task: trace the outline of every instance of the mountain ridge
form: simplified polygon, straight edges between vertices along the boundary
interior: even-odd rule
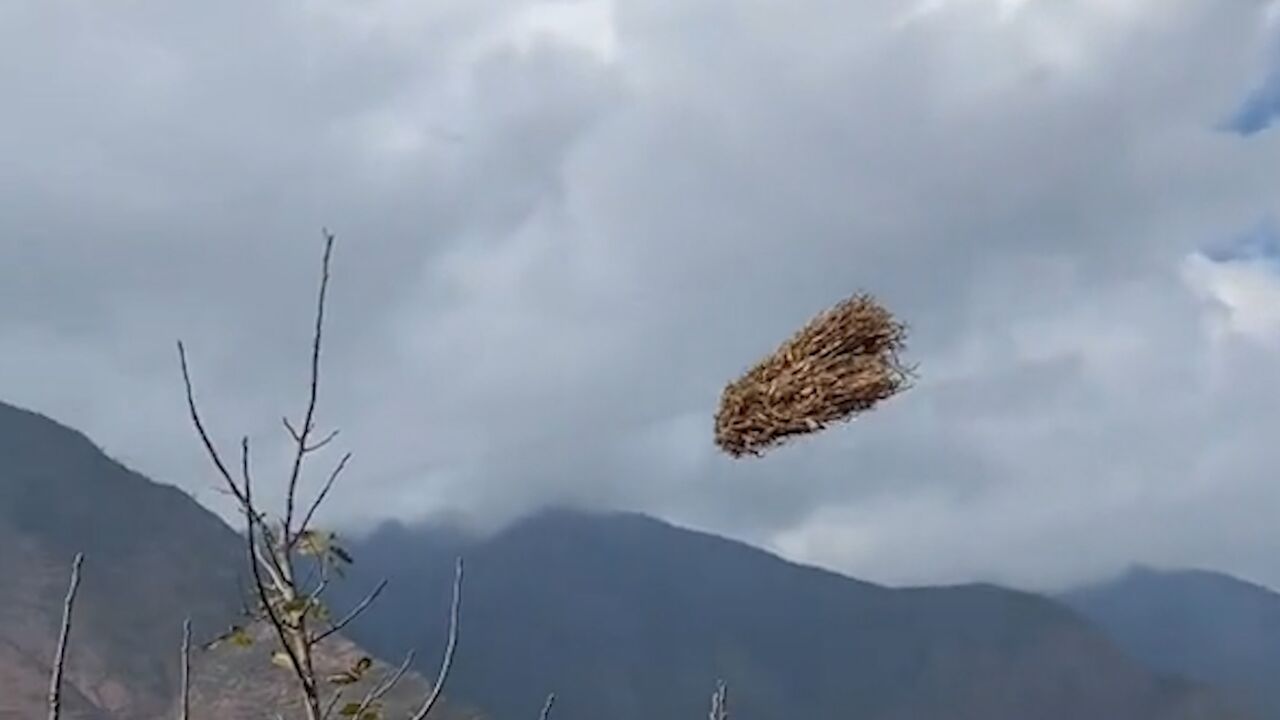
[[[393,577],[384,605],[352,626],[353,637],[387,655],[406,642],[432,643],[439,635],[440,584],[453,554],[465,553],[470,567],[463,643],[453,683],[460,698],[484,697],[497,718],[527,713],[548,691],[558,692],[557,716],[567,720],[604,716],[621,720],[700,713],[717,678],[729,680],[736,718],[853,717],[888,720],[1038,718],[1156,719],[1245,717],[1201,686],[1148,673],[1121,653],[1099,629],[1051,598],[983,583],[936,588],[890,588],[784,560],[758,548],[632,513],[591,514],[557,508],[523,519],[493,536],[473,536],[434,527],[387,526],[353,544],[363,562],[357,572]],[[408,558],[417,582],[402,579]]]
[[[788,560],[727,538],[628,512],[597,514],[555,508],[519,521],[492,536],[478,536],[453,528],[386,524],[350,545],[358,561],[335,599],[338,607],[352,606],[367,583],[385,574],[394,581],[377,606],[349,628],[357,645],[341,639],[330,657],[336,668],[369,650],[384,658],[443,646],[454,556],[468,557],[461,646],[449,690],[452,701],[440,719],[474,716],[478,705],[497,718],[535,716],[548,692],[558,693],[554,718],[568,720],[604,715],[618,720],[703,714],[714,681],[730,680],[734,718],[749,720],[786,716],[903,720],[1091,717],[1100,720],[1253,720],[1202,685],[1149,673],[1118,650],[1103,631],[1054,599],[980,582],[942,587],[890,588]],[[225,627],[239,606],[238,584],[244,542],[238,534],[179,488],[155,482],[108,457],[88,436],[41,414],[0,403],[0,453],[10,461],[0,469],[0,570],[20,581],[0,583],[0,720],[42,715],[47,673],[72,554],[85,550],[87,559],[72,637],[64,718],[71,720],[143,720],[172,716],[181,619],[192,615],[199,639]],[[246,720],[284,700],[285,687],[271,664],[251,651],[216,652],[193,658],[196,719]],[[405,708],[426,682],[413,674],[394,701]],[[425,652],[418,667],[434,674],[439,656]]]
[[[1263,717],[1280,719],[1280,690],[1274,680],[1280,672],[1280,593],[1260,584],[1215,571],[1203,569],[1163,569],[1136,563],[1117,575],[1062,594],[1061,599],[1108,632],[1125,651],[1150,667],[1219,686],[1241,697]]]

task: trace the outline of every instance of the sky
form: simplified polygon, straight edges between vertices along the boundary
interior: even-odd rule
[[[765,546],[790,558],[894,585],[985,580],[1050,589],[1116,572],[1130,563],[1216,568],[1280,586],[1280,140],[1280,3],[1212,0],[299,0],[174,3],[155,0],[7,0],[0,12],[0,397],[78,427],[121,462],[229,512],[186,418],[174,341],[186,341],[200,401],[219,443],[251,437],[263,496],[284,472],[288,439],[279,418],[301,413],[322,227],[337,234],[319,423],[342,433],[308,476],[312,491],[343,449],[355,455],[323,521],[354,532],[385,520],[459,516],[485,530],[550,505],[638,511]],[[871,291],[911,327],[909,356],[921,373],[914,389],[858,420],[754,460],[723,457],[712,443],[713,416],[721,388],[817,312],[856,291]]]

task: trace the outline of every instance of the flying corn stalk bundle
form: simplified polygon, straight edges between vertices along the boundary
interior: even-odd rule
[[[857,294],[820,313],[776,350],[736,380],[725,386],[715,420],[715,439],[718,446],[732,457],[757,456],[795,437],[815,433],[835,423],[851,420],[908,388],[914,370],[901,362],[900,353],[905,347],[906,327],[870,295]]]

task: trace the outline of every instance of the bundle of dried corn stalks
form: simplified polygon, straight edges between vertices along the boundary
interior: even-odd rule
[[[899,361],[899,354],[905,346],[906,327],[869,295],[859,294],[843,301],[814,318],[781,347],[724,389],[716,418],[715,439],[720,448],[732,456],[759,455],[793,437],[816,432],[833,423],[848,420],[906,389],[913,370]]]

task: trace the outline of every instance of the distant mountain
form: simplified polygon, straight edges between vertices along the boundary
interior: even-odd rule
[[[356,575],[367,583],[385,575],[392,581],[380,606],[351,628],[354,637],[383,656],[396,656],[411,646],[438,647],[444,628],[452,557],[464,552],[468,567],[460,648],[452,687],[457,697],[481,704],[499,719],[534,717],[547,692],[557,691],[556,719],[640,720],[703,717],[716,678],[728,680],[734,720],[790,718],[880,720],[1218,720],[1244,718],[1211,692],[1186,682],[1154,676],[1120,652],[1099,630],[1065,607],[1046,598],[987,585],[894,590],[788,562],[749,546],[634,515],[592,516],[556,510],[527,520],[492,537],[475,540],[439,527],[409,528],[390,524],[354,546]],[[425,655],[418,667],[431,670],[438,659]]]
[[[76,551],[86,554],[71,636],[63,714],[69,720],[149,720],[175,717],[182,621],[190,615],[197,641],[210,638],[227,627],[240,607],[238,573],[244,558],[244,543],[227,525],[178,489],[155,483],[109,459],[84,436],[43,416],[0,403],[0,720],[25,720],[44,716],[45,693],[72,559]],[[286,688],[283,670],[270,664],[262,647],[240,650],[226,647],[193,656],[194,720],[258,720],[281,699]],[[333,664],[356,657],[363,651],[341,638],[321,661]],[[413,675],[393,706],[405,707],[409,691],[425,688],[422,678]]]
[[[1062,600],[1108,631],[1121,647],[1150,667],[1212,684],[1237,695],[1257,709],[1261,717],[1280,719],[1280,593],[1223,574],[1204,571],[1163,571],[1137,566],[1120,577],[1062,595]]]

